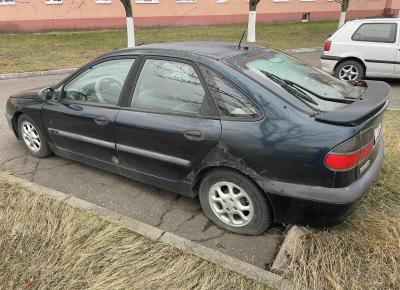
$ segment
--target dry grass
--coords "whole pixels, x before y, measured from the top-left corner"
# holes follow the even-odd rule
[[[52,32],[40,34],[0,34],[0,73],[31,71],[56,69],[80,66],[97,56],[115,49],[126,47],[126,32],[121,30],[107,31]],[[322,22],[296,23],[261,23],[257,24],[257,42],[262,45],[283,50],[302,47],[317,47],[322,46],[329,34],[335,31],[337,27],[337,21],[326,21]],[[238,42],[246,25],[242,24],[229,25],[184,27],[169,27],[165,29],[155,28],[137,28],[136,33],[137,43],[171,42],[176,41],[201,40],[222,40],[232,42]]]
[[[294,281],[300,289],[306,285],[312,289],[400,289],[400,112],[387,112],[384,120],[385,160],[383,168],[379,178],[367,196],[363,198],[356,210],[347,220],[344,224],[334,228],[323,230],[311,230],[304,240],[298,242],[292,262],[286,276]]]
[[[162,243],[157,243],[82,211],[70,207],[64,203],[49,199],[43,196],[34,195],[21,188],[0,180],[0,289],[157,289],[265,289],[264,285],[260,284]]]

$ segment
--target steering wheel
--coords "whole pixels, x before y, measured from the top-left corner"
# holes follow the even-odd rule
[[[104,97],[101,93],[102,89],[101,88],[102,85],[105,85],[109,87],[116,86],[118,86],[119,91],[121,91],[123,87],[123,85],[121,81],[112,77],[108,76],[103,76],[98,79],[95,84],[95,90],[96,96],[100,102],[107,103],[107,102]]]

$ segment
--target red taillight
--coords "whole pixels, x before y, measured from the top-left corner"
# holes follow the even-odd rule
[[[325,160],[325,165],[330,169],[334,171],[344,171],[349,170],[357,166],[361,162],[367,158],[373,149],[374,139],[370,140],[367,144],[360,148],[360,140],[359,135],[350,139],[336,147],[326,155]]]
[[[324,47],[324,51],[330,51],[332,42],[330,41],[326,41]]]
[[[360,157],[360,151],[350,154],[346,155],[334,153],[330,153],[326,156],[325,161],[326,166],[332,170],[336,171],[340,171],[347,170],[354,168],[359,163]]]

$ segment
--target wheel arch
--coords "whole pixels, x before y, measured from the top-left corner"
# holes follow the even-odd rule
[[[13,130],[15,135],[18,139],[20,138],[18,130],[18,121],[20,117],[23,113],[22,111],[16,111],[13,116],[11,120],[12,126],[13,126]]]
[[[341,59],[341,60],[337,62],[334,68],[334,71],[335,73],[338,67],[338,66],[347,61],[355,61],[359,63],[363,68],[364,69],[364,73],[363,77],[365,77],[367,69],[367,67],[364,61],[361,59],[360,58],[351,56],[352,57],[345,57]]]

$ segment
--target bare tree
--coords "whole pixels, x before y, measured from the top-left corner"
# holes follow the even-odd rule
[[[247,38],[247,42],[252,42],[253,44],[256,40],[256,10],[257,6],[260,1],[261,0],[249,0],[249,16],[248,21]]]
[[[336,2],[341,4],[341,11],[340,15],[338,28],[339,28],[344,25],[346,18],[346,13],[348,9],[350,1],[351,0],[335,0]]]
[[[131,0],[120,0],[123,5],[125,9],[126,17],[127,33],[128,47],[135,47],[135,34],[133,17]]]

